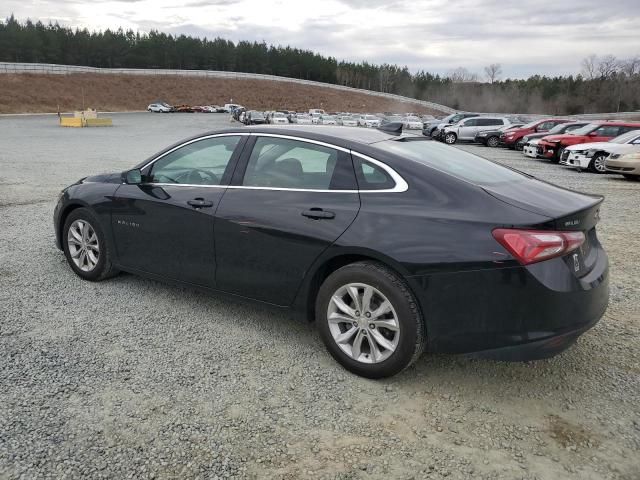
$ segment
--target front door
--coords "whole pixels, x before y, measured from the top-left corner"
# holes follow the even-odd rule
[[[315,259],[339,237],[355,219],[360,206],[353,166],[349,152],[322,144],[271,135],[257,136],[251,151],[244,154],[232,183],[225,193],[216,214],[216,288],[232,293],[280,305],[290,305],[307,271]]]
[[[191,141],[160,156],[143,170],[143,183],[138,185],[122,185],[116,192],[112,223],[119,263],[124,267],[208,287],[215,285],[214,214],[230,178],[241,143],[242,136],[213,136]]]

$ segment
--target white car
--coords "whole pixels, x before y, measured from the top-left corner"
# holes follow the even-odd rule
[[[635,151],[640,144],[640,130],[633,130],[614,138],[607,142],[600,142],[586,143],[574,145],[565,148],[560,159],[560,164],[580,170],[585,169],[595,173],[606,173],[605,160],[612,154],[616,154],[621,155]]]
[[[285,114],[281,112],[273,112],[269,118],[269,123],[271,124],[286,125],[290,124]]]
[[[312,120],[309,114],[296,114],[296,115],[292,117],[292,123],[301,124],[312,124]]]
[[[422,130],[423,126],[423,122],[418,117],[414,116],[406,116],[408,117],[404,117],[400,120],[403,125],[403,128],[408,129],[418,129]]]
[[[532,158],[538,158],[538,154],[537,150],[539,141],[539,139],[532,139],[525,144],[523,148],[523,152],[525,156]]]
[[[148,105],[147,109],[149,112],[160,113],[167,113],[171,112],[171,108],[168,104],[164,103],[153,103]]]
[[[352,116],[348,115],[344,115],[339,117],[338,116],[337,122],[339,125],[346,126],[354,127],[358,126],[358,123],[356,118]]]
[[[455,124],[445,126],[442,136],[445,143],[450,144],[455,144],[458,140],[467,141],[473,141],[477,133],[486,130],[498,129],[506,125],[510,125],[511,121],[505,117],[495,117],[484,116],[480,117],[472,117],[462,120]]]
[[[320,113],[312,113],[311,116],[311,122],[314,124],[318,124],[320,119],[321,115]]]
[[[367,114],[368,115],[361,115],[358,119],[358,126],[370,127],[379,127],[381,123],[380,119],[376,116]]]
[[[323,125],[337,125],[337,122],[335,117],[330,115],[321,115],[317,123]]]

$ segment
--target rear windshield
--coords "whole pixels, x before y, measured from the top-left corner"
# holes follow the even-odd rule
[[[527,179],[525,175],[480,157],[438,142],[428,141],[407,141],[388,140],[375,143],[375,147],[385,151],[423,164],[474,184],[485,186],[506,182],[521,181]]]

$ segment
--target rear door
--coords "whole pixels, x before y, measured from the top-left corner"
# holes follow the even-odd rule
[[[340,236],[354,220],[360,208],[360,201],[352,162],[348,150],[318,142],[279,135],[255,134],[245,149],[232,183],[223,196],[216,214],[216,287],[227,292],[279,305],[290,305],[308,269],[316,258]]]
[[[229,181],[237,157],[247,135],[221,135],[205,137],[188,142],[163,154],[142,169],[144,183],[136,185],[122,184],[115,193],[112,223],[118,259],[121,266],[173,279],[209,287],[215,286],[214,217],[215,211]]]

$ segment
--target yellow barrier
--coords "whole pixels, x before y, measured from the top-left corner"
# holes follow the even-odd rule
[[[60,125],[66,127],[83,127],[84,123],[82,118],[70,118],[66,117],[64,118],[60,118]]]
[[[85,126],[90,127],[96,127],[113,126],[112,119],[110,118],[86,118],[85,121]]]

